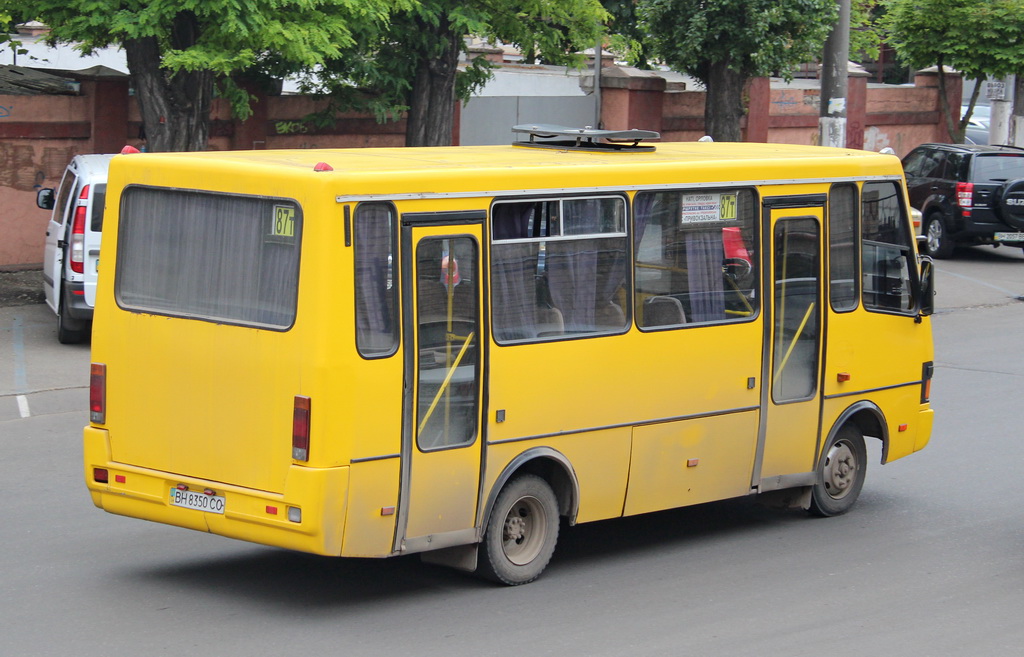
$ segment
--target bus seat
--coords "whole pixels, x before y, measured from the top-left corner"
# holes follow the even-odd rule
[[[645,300],[643,311],[643,326],[648,327],[677,325],[686,323],[685,311],[680,301],[674,297],[661,295],[656,295]]]
[[[564,322],[562,314],[557,308],[549,307],[538,307],[536,310],[536,333],[537,337],[546,337],[562,335],[564,332]]]

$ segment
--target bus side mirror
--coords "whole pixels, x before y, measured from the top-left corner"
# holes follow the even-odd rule
[[[934,314],[935,302],[934,267],[932,259],[926,256],[921,259],[920,268],[920,286],[921,290],[920,313],[921,316],[928,316]]]
[[[47,210],[53,210],[55,194],[53,188],[42,188],[37,193],[37,206],[42,209]]]

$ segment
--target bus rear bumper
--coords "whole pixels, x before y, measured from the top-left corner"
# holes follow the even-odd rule
[[[83,437],[85,480],[94,504],[108,512],[216,534],[256,543],[323,555],[338,556],[341,552],[349,474],[348,466],[318,469],[292,465],[289,470],[283,493],[266,492],[118,463],[111,460],[107,430],[86,426]],[[223,512],[211,512],[178,507],[171,503],[172,491],[182,485],[193,491],[209,491],[224,500]],[[105,469],[107,482],[97,481],[96,468]]]

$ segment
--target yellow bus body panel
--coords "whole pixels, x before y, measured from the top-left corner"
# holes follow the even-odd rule
[[[106,364],[107,421],[84,429],[86,479],[94,503],[109,511],[261,543],[321,554],[374,557],[399,553],[403,528],[409,536],[466,529],[443,523],[402,528],[403,400],[407,356],[404,343],[384,358],[362,358],[355,348],[353,249],[345,245],[345,219],[367,201],[392,202],[398,214],[488,210],[495,199],[585,193],[634,195],[640,188],[673,190],[721,185],[756,187],[760,198],[801,194],[825,195],[836,180],[902,177],[899,160],[859,151],[772,144],[663,143],[652,153],[593,153],[500,146],[440,148],[265,151],[145,154],[114,157],[110,167],[104,245],[93,336],[93,361]],[[536,344],[500,345],[487,337],[482,441],[486,441],[479,490],[481,510],[508,466],[530,448],[546,447],[564,456],[579,487],[578,523],[752,493],[762,387],[763,312],[736,323],[642,333],[631,321],[622,334]],[[292,199],[302,208],[302,246],[295,322],[285,330],[267,330],[121,309],[114,292],[121,194],[132,185]],[[921,367],[933,358],[929,319],[869,312],[860,307],[849,313],[828,313],[819,443],[852,403],[868,401],[882,409],[888,437],[887,461],[925,447],[932,428],[932,408],[920,400]],[[168,501],[169,490],[178,484],[214,490],[228,500],[224,516],[174,507]],[[297,395],[311,398],[311,446],[308,463],[293,461],[291,447],[293,402]],[[413,473],[437,487],[437,501],[443,502],[446,472]],[[800,452],[782,459],[812,466],[817,454]],[[109,469],[110,482],[101,485],[91,478],[94,467]],[[885,335],[868,350],[857,347],[864,335]],[[301,523],[289,521],[287,507],[301,508]],[[401,283],[400,258],[396,255],[393,281]],[[486,221],[482,261],[489,260]],[[334,170],[313,171],[319,161]]]

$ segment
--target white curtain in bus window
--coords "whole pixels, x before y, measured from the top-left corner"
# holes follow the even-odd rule
[[[278,329],[288,329],[295,320],[302,223],[301,207],[289,200],[135,186],[127,188],[122,196],[115,290],[118,301],[126,309],[199,319]]]
[[[397,350],[399,332],[396,313],[398,287],[394,275],[394,210],[389,203],[368,203],[357,206],[354,216],[354,257],[355,263],[356,341],[359,352],[368,357],[389,355]]]
[[[914,306],[910,282],[910,264],[913,260],[913,250],[906,215],[903,209],[899,185],[894,182],[870,182],[864,184],[861,199],[863,280],[863,301],[867,309],[901,312],[910,312]]]
[[[596,197],[496,203],[492,211],[492,245],[491,274],[494,336],[499,343],[550,339],[590,334],[619,332],[625,329],[628,320],[622,306],[626,292],[627,258],[625,224],[625,203],[623,197]]]
[[[858,270],[856,229],[857,211],[857,190],[854,184],[833,185],[829,195],[829,258],[830,304],[835,311],[847,311],[855,309],[858,303]]]
[[[774,333],[772,398],[776,402],[809,398],[816,391],[820,313],[818,301],[819,264],[819,230],[817,221],[810,217],[780,220],[776,225],[774,236]]]
[[[476,439],[478,414],[479,338],[477,303],[477,246],[475,241],[467,237],[427,238],[419,243],[416,250],[416,277],[418,380],[417,444],[422,451],[469,444]]]
[[[750,189],[726,189],[640,193],[634,199],[634,234],[635,286],[634,311],[640,328],[658,328],[715,322],[744,321],[755,316],[759,305],[757,294],[758,265],[755,224],[756,197]]]

